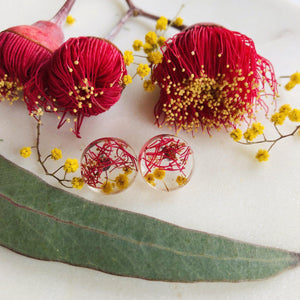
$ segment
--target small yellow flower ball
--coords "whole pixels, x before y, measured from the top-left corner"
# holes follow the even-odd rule
[[[27,158],[30,157],[32,152],[31,151],[31,147],[22,147],[24,148],[20,149],[20,154],[23,158]]]
[[[182,176],[177,176],[176,181],[179,186],[184,185],[186,184],[188,180],[187,179],[186,177]]]
[[[154,186],[155,184],[155,178],[153,174],[151,173],[150,173],[146,175],[145,178],[146,182],[147,182],[152,185]]]
[[[296,122],[300,122],[300,110],[298,109],[293,109],[290,113],[289,111],[288,118],[291,120],[289,121]]]
[[[116,186],[120,189],[126,189],[129,185],[128,176],[125,174],[119,174],[115,179]]]
[[[145,91],[150,92],[151,92],[155,89],[155,85],[153,84],[151,80],[145,80],[143,84],[143,87]]]
[[[294,82],[296,83],[294,84],[300,84],[300,73],[299,72],[295,72],[297,73],[293,73],[290,77],[290,80]]]
[[[168,19],[166,17],[162,16],[157,20],[156,27],[156,29],[159,30],[166,30],[166,28],[168,24]]]
[[[124,75],[123,79],[123,83],[126,85],[130,84],[131,82],[132,84],[132,77],[129,75]]]
[[[142,78],[146,77],[150,72],[151,69],[150,68],[147,64],[139,64],[138,68],[137,69],[137,74]]]
[[[149,31],[145,36],[145,42],[148,43],[152,45],[156,45],[157,43],[157,36],[155,32],[151,31]]]
[[[56,160],[58,160],[62,158],[62,151],[59,149],[55,148],[51,150],[51,159]]]
[[[288,91],[292,89],[296,86],[296,82],[294,81],[290,81],[285,85],[285,89]]]
[[[276,112],[278,113],[274,113],[271,117],[271,122],[272,122],[276,125],[282,125],[284,122],[286,118],[286,114],[284,113]]]
[[[279,113],[284,113],[282,114],[288,115],[288,114],[292,109],[290,105],[289,104],[286,104],[282,105],[279,109]]]
[[[244,133],[243,135],[245,139],[245,140],[249,141],[253,141],[257,136],[257,134],[250,128],[248,128]]]
[[[143,46],[143,42],[140,40],[136,40],[134,41],[132,46],[135,51],[139,51]]]
[[[257,122],[258,123],[253,123],[252,127],[251,128],[253,132],[254,132],[256,136],[259,135],[263,134],[264,130],[264,126],[261,123]]]
[[[77,168],[78,170],[79,165],[77,159],[72,159],[68,158],[65,162],[65,163],[63,167],[63,168],[66,173],[71,173],[72,171],[72,173],[76,172]]]
[[[113,188],[112,184],[110,182],[106,182],[102,184],[101,188],[104,193],[109,194],[112,192]]]
[[[154,46],[149,43],[145,43],[143,46],[143,49],[146,54],[151,53],[149,52],[153,51],[154,48],[152,47]]]
[[[158,51],[154,51],[149,53],[147,58],[150,63],[154,64],[158,64],[162,63],[163,57],[162,53],[161,53]]]
[[[235,141],[237,142],[240,141],[243,135],[242,131],[240,130],[242,129],[236,128],[238,129],[234,129],[230,134],[230,137]]]
[[[84,182],[82,178],[78,177],[73,177],[73,179],[71,181],[72,187],[80,190],[84,186]]]
[[[154,170],[153,174],[156,179],[161,180],[165,177],[165,172],[166,174],[165,170],[159,169],[158,168]]]
[[[175,25],[179,27],[183,25],[183,19],[181,17],[177,17],[174,22],[174,26]]]
[[[167,39],[163,36],[160,36],[157,41],[157,42],[160,47],[163,46],[166,40]]]
[[[134,61],[134,59],[133,52],[128,50],[127,49],[124,53],[124,56],[123,56],[125,64],[128,66]]]
[[[71,25],[75,22],[75,18],[73,16],[69,15],[68,15],[66,19],[66,23],[70,25]]]
[[[267,150],[263,149],[259,149],[255,157],[259,162],[268,161],[269,156],[269,152]]]

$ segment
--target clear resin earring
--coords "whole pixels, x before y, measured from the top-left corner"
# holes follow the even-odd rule
[[[137,174],[138,169],[137,166],[137,159],[134,150],[124,141],[118,138],[107,137],[101,138],[94,141],[86,147],[82,155],[81,162],[81,174],[84,181],[88,186],[94,190],[101,191],[106,194],[114,194],[125,190],[132,184]]]
[[[147,184],[158,190],[165,191],[171,191],[182,187],[187,184],[191,177],[194,166],[194,160],[192,148],[187,143],[187,142],[177,136],[164,134],[166,135],[159,135],[152,138],[143,146],[139,154],[138,160],[140,172]]]

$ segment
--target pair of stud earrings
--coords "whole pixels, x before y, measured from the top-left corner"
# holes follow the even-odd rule
[[[139,171],[147,184],[156,190],[165,191],[171,191],[185,186],[190,180],[194,166],[194,161],[193,152],[190,146],[182,139],[176,136],[164,134],[153,137],[145,143],[137,157],[133,149],[125,141],[118,138],[107,137],[98,139],[89,144],[85,149],[82,155],[81,162],[81,174],[84,181],[88,186],[94,190],[100,191],[106,194],[113,194],[126,190],[134,181]]]

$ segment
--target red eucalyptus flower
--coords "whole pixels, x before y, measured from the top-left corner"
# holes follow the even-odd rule
[[[212,24],[200,24],[189,28],[167,40],[162,48],[163,56],[163,63],[153,66],[152,80],[161,88],[159,100],[155,107],[155,114],[158,125],[165,124],[175,127],[176,132],[182,129],[189,131],[196,131],[200,128],[208,131],[212,128],[233,127],[241,121],[246,121],[254,117],[254,113],[258,107],[268,108],[261,97],[267,95],[276,96],[277,84],[271,63],[257,53],[253,40],[240,33],[231,31],[223,27]]]
[[[122,53],[110,42],[101,38],[91,37],[80,37],[78,38],[71,38],[67,41],[53,53],[51,60],[41,67],[32,81],[26,89],[26,94],[25,101],[30,112],[34,113],[39,107],[43,107],[45,111],[62,113],[62,117],[58,126],[59,128],[67,121],[66,114],[69,113],[74,116],[74,121],[75,125],[73,130],[77,137],[80,137],[80,129],[84,117],[88,117],[93,115],[97,115],[108,110],[114,104],[118,101],[124,88],[123,79],[127,72]]]
[[[35,74],[40,65],[46,61],[51,57],[53,51],[60,46],[64,39],[64,35],[62,31],[61,26],[65,20],[66,16],[74,4],[75,0],[67,0],[57,14],[49,21],[39,21],[30,26],[26,25],[11,27],[0,33],[0,101],[6,98],[11,101],[19,99],[19,92],[22,91],[23,87]]]

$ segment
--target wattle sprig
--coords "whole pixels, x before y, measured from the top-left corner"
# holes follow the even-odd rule
[[[124,53],[124,60],[127,67],[133,63],[137,65],[136,71],[133,76],[129,75],[124,77],[124,84],[127,85],[131,83],[134,77],[139,76],[143,81],[143,87],[146,92],[151,92],[155,89],[155,85],[151,79],[152,71],[153,66],[162,63],[163,59],[163,55],[160,49],[164,44],[166,40],[165,35],[166,32],[170,26],[174,26],[176,28],[181,28],[183,25],[183,19],[180,17],[175,17],[174,20],[170,20],[163,16],[160,16],[156,22],[155,31],[150,31],[145,34],[144,41],[138,39],[133,41],[132,47],[135,52],[143,52],[143,54],[133,54],[133,51],[127,49]],[[138,63],[135,61],[137,58],[141,58],[148,62],[146,63]]]
[[[259,149],[255,157],[259,162],[263,162],[268,160],[270,155],[269,153],[274,146],[280,141],[286,138],[294,136],[298,132],[300,128],[300,124],[298,124],[294,127],[292,131],[287,134],[283,134],[279,126],[283,125],[287,120],[294,123],[300,123],[300,109],[293,108],[288,104],[284,104],[272,115],[270,120],[274,127],[275,131],[277,134],[277,138],[267,138],[264,132],[264,127],[261,123],[257,122],[252,124],[250,128],[249,126],[246,131],[242,132],[242,130],[238,128],[234,129],[230,134],[231,138],[235,141],[240,144],[246,145],[263,144],[269,145],[268,147],[263,149]]]
[[[286,85],[285,84],[285,89],[289,91],[290,90],[294,88],[297,84],[300,84],[300,73],[298,72],[293,73],[292,75],[288,76],[283,76],[280,78],[288,78],[290,79]]]
[[[36,144],[33,146],[27,146],[20,149],[19,153],[23,158],[27,158],[31,156],[33,148],[37,154],[37,159],[44,171],[47,176],[50,176],[59,182],[63,186],[67,188],[75,188],[80,190],[84,185],[84,180],[80,177],[72,177],[70,180],[68,177],[69,174],[74,173],[78,170],[79,164],[77,159],[67,158],[64,163],[57,168],[53,171],[49,171],[48,165],[50,160],[57,161],[62,159],[62,153],[61,149],[55,148],[52,149],[49,154],[43,157],[40,150],[40,135],[41,117],[43,113],[40,109],[39,116],[39,120],[37,123],[37,129]]]

